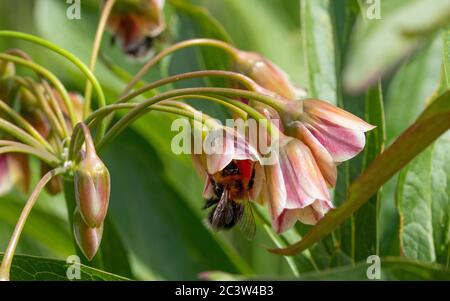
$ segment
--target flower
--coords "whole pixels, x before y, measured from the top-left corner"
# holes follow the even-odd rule
[[[76,169],[74,177],[74,186],[76,201],[82,217],[86,224],[92,228],[97,228],[102,224],[106,216],[109,203],[110,189],[110,176],[108,170],[96,153],[94,145],[89,132],[86,126],[82,126],[85,134],[85,143],[86,147],[84,152],[82,152],[82,158]]]
[[[268,203],[273,228],[280,234],[293,226],[297,220],[307,224],[314,224],[324,216],[333,206],[330,200],[330,196],[327,188],[327,184],[322,174],[310,149],[301,141],[291,137],[281,135],[278,148],[279,148],[278,159],[275,164],[264,166],[265,174],[265,185],[261,195],[262,203]]]
[[[73,222],[73,231],[76,243],[79,247],[85,256],[88,260],[92,260],[95,255],[96,254],[101,243],[103,231],[103,223],[98,226],[99,227],[92,228],[87,225],[82,217],[78,208],[76,208],[74,213]]]
[[[112,34],[120,40],[124,52],[134,57],[141,57],[146,55],[152,48],[153,39],[159,35],[165,30],[165,24],[163,10],[165,0],[138,0],[131,2],[120,2],[116,3],[108,20],[108,27]]]
[[[326,158],[322,161],[329,161],[323,154],[323,148],[329,153],[333,161],[337,163],[347,161],[355,156],[363,150],[365,143],[365,137],[364,133],[375,128],[375,126],[371,125],[354,115],[346,111],[321,100],[313,99],[306,99],[293,105],[302,107],[297,109],[291,107],[289,110],[295,119],[288,121],[286,127],[288,133],[294,137],[301,139],[312,149],[318,158]]]
[[[236,54],[235,67],[237,71],[249,77],[262,87],[279,95],[287,99],[298,99],[306,96],[306,91],[303,89],[295,87],[289,78],[289,77],[283,70],[273,63],[259,54],[254,52],[249,52],[236,49]]]
[[[237,164],[241,170],[245,169],[243,176],[247,181],[252,177],[251,168],[246,168],[253,165],[254,162],[259,162],[260,158],[257,150],[250,145],[246,139],[236,131],[230,128],[221,126],[217,124],[212,124],[213,120],[210,120],[210,129],[204,140],[204,145],[206,144],[204,151],[206,153],[192,155],[194,167],[205,182],[203,197],[209,200],[214,194],[214,185],[216,181],[213,176],[218,176],[221,172],[232,164]],[[257,172],[254,176],[252,188],[245,192],[248,199],[255,200],[261,187],[261,178],[262,172]],[[255,163],[255,168],[260,171],[260,165]]]

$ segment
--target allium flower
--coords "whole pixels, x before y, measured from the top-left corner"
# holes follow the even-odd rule
[[[276,164],[264,166],[265,174],[265,185],[260,197],[263,203],[267,203],[269,207],[273,227],[278,233],[282,233],[294,225],[297,219],[306,224],[314,224],[324,216],[333,206],[330,200],[330,196],[327,188],[327,184],[322,174],[310,149],[301,141],[294,138],[281,135],[279,142],[279,152]]]
[[[298,119],[288,122],[287,127],[288,133],[296,138],[303,139],[314,152],[320,157],[319,153],[322,153],[322,147],[326,149],[336,163],[343,162],[352,158],[363,150],[365,143],[365,137],[364,133],[375,128],[375,126],[369,124],[363,120],[348,112],[323,101],[314,99],[306,99],[294,105],[298,108],[290,107],[291,115],[296,115]]]
[[[135,57],[141,57],[146,55],[152,47],[153,39],[162,33],[165,28],[163,9],[165,0],[138,0],[131,2],[119,1],[115,4],[108,21],[108,27],[115,37],[119,39],[124,52]]]
[[[261,188],[263,173],[262,169],[259,163],[260,159],[256,150],[240,135],[230,128],[223,127],[219,127],[210,132],[206,136],[205,140],[214,146],[213,152],[208,152],[205,154],[193,154],[193,160],[194,166],[205,182],[203,196],[206,202],[204,208],[205,209],[213,207],[208,218],[213,230],[228,229],[239,223],[240,228],[245,236],[251,240],[254,236],[256,231],[252,210],[249,201],[256,200]]]

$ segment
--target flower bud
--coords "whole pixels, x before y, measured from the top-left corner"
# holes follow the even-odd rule
[[[94,228],[90,228],[84,221],[82,217],[78,208],[74,212],[73,226],[73,230],[75,239],[78,246],[89,261],[93,259],[93,258],[97,252],[101,242],[103,231],[103,224],[100,224],[99,227]]]
[[[238,51],[235,63],[237,71],[249,77],[262,87],[290,100],[298,99],[306,96],[306,91],[302,89],[295,87],[290,80],[287,74],[280,68],[259,54],[254,52]]]
[[[88,129],[84,126],[84,130],[86,142],[86,150],[76,170],[74,178],[75,191],[77,204],[80,210],[81,215],[88,226],[92,228],[99,227],[103,222],[106,215],[109,202],[110,190],[110,176],[107,168],[97,155]]]

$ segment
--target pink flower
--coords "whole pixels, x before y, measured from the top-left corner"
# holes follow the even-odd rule
[[[265,185],[261,194],[262,202],[268,204],[273,227],[278,233],[282,233],[292,227],[298,219],[305,224],[314,224],[324,216],[333,206],[330,200],[330,196],[327,188],[327,184],[311,151],[302,141],[286,136],[281,136],[280,141],[278,159],[276,164],[264,166],[265,172]]]
[[[343,162],[352,158],[362,151],[365,145],[365,137],[364,133],[375,128],[375,126],[371,125],[352,114],[344,110],[323,101],[314,99],[306,99],[301,102],[302,108],[299,110],[298,119],[288,123],[288,133],[294,137],[304,140],[315,153],[322,153],[322,147],[326,149],[335,163]],[[318,155],[318,159],[322,156]]]
[[[12,187],[16,187],[22,192],[27,193],[29,189],[31,173],[28,161],[27,156],[22,154],[10,153],[5,154],[0,154],[0,196],[4,195],[10,192],[14,188]]]
[[[124,52],[135,57],[141,57],[146,55],[152,48],[153,39],[162,33],[165,28],[164,13],[163,15],[164,0],[139,0],[131,2],[116,3],[108,20],[108,27],[115,37],[119,39],[121,43]]]

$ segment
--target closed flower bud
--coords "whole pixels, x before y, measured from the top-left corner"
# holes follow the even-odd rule
[[[93,258],[97,252],[101,242],[103,231],[103,224],[98,226],[100,227],[92,228],[87,225],[86,224],[81,216],[80,212],[77,207],[74,213],[73,226],[73,230],[75,239],[78,246],[82,251],[85,256],[90,262]]]
[[[86,149],[78,166],[75,173],[74,180],[76,199],[81,215],[88,226],[92,228],[99,227],[103,222],[106,215],[109,202],[110,190],[110,176],[108,170],[96,153],[89,131],[85,125],[82,126],[85,134]]]

